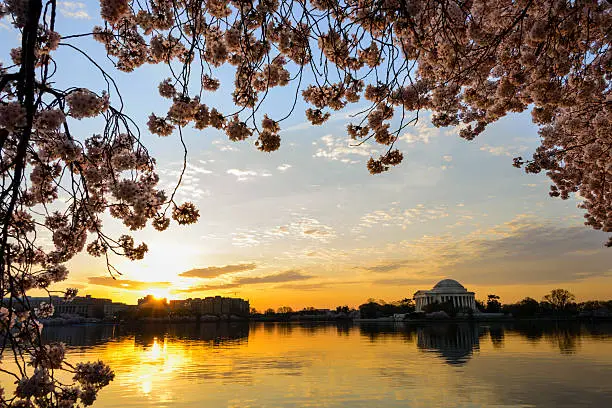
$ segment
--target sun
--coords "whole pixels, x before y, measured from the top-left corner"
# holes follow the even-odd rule
[[[165,298],[169,300],[172,296],[169,289],[163,288],[154,288],[152,289],[148,289],[146,290],[146,294],[150,294],[154,296],[157,299],[161,299]]]

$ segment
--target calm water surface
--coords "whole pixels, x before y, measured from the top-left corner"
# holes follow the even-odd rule
[[[101,392],[96,407],[354,407],[612,407],[612,324],[591,325],[579,324],[563,325],[526,323],[507,325],[434,324],[418,326],[398,324],[349,324],[305,325],[272,323],[246,324],[213,324],[196,324],[129,327],[99,326],[50,327],[45,329],[47,339],[69,343],[71,360],[77,361],[101,359],[111,365],[117,375],[115,381]]]

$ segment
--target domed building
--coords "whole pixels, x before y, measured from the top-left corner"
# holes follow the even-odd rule
[[[451,279],[444,279],[439,282],[430,290],[420,290],[416,292],[413,297],[416,307],[416,312],[421,312],[426,305],[434,303],[439,303],[450,302],[458,309],[470,309],[477,311],[475,300],[474,292],[468,292],[465,287],[455,280]]]

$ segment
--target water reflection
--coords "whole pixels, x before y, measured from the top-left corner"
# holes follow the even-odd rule
[[[43,336],[46,341],[62,342],[70,346],[83,347],[99,345],[111,341],[133,336],[135,344],[144,347],[151,347],[158,338],[169,338],[175,340],[203,341],[215,345],[239,343],[248,339],[250,327],[248,323],[242,322],[234,323],[212,323],[190,324],[149,324],[133,326],[103,325],[48,326],[43,329]]]
[[[356,329],[361,336],[371,342],[376,342],[386,338],[401,339],[408,343],[414,343],[416,335],[417,348],[426,351],[438,351],[441,356],[452,364],[465,362],[478,349],[481,341],[487,337],[494,348],[503,348],[507,333],[519,335],[528,342],[535,344],[545,341],[562,354],[574,354],[580,346],[582,337],[607,340],[612,333],[612,324],[600,324],[594,325],[575,323],[533,322],[482,325],[465,323],[439,323],[424,325],[413,325],[389,322],[355,324],[351,322],[343,322],[336,324],[305,323],[301,324],[289,323],[250,323],[245,322],[185,324],[150,324],[134,326],[101,325],[50,326],[43,329],[43,336],[47,341],[62,342],[69,346],[82,347],[96,346],[112,341],[132,337],[137,345],[147,348],[152,346],[157,339],[167,338],[173,340],[201,341],[211,346],[223,346],[237,345],[248,341],[250,330],[259,330],[271,336],[291,337],[297,329],[301,335],[313,336],[320,332],[332,330],[339,336],[348,336]]]
[[[489,334],[492,345],[496,348],[503,348],[504,344],[504,340],[505,332],[504,327],[500,325],[496,325],[498,326],[493,326],[489,327]]]
[[[612,406],[612,391],[605,380],[612,375],[612,325],[554,324],[531,323],[493,324],[367,324],[344,322],[340,324],[249,323],[216,323],[127,326],[96,326],[46,327],[42,333],[48,341],[63,341],[70,346],[69,358],[75,361],[102,359],[113,367],[117,378],[100,396],[95,407],[221,407],[278,406],[395,407],[415,406],[442,407],[536,406],[543,407]]]
[[[530,322],[520,322],[510,325],[507,329],[514,331],[525,337],[530,342],[536,344],[543,340],[547,341],[550,345],[559,350],[561,354],[568,355],[576,353],[580,345],[582,338],[597,338],[600,333],[608,333],[603,336],[609,336],[612,329],[612,325],[608,324],[590,325],[573,322],[567,322],[563,323],[555,322],[540,322],[532,321]]]
[[[479,329],[477,325],[463,324],[436,324],[417,328],[417,345],[419,349],[426,351],[434,351],[449,364],[454,365],[462,365],[470,358],[474,350],[479,350]]]
[[[369,322],[367,323],[362,323],[358,325],[360,334],[371,342],[376,342],[386,338],[400,338],[408,343],[414,343],[415,327],[402,324],[403,323],[385,322],[377,323]]]

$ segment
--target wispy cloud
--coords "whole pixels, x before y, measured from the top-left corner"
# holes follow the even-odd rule
[[[252,230],[238,231],[232,234],[232,239],[233,245],[243,247],[253,246],[274,241],[279,239],[314,240],[327,243],[336,237],[336,231],[331,227],[322,223],[318,220],[314,218],[293,214],[298,218],[288,224],[278,226],[266,229],[262,231]]]
[[[223,290],[236,288],[242,286],[237,283],[220,283],[218,284],[212,284],[200,285],[183,289],[177,289],[172,292],[177,293],[188,293],[201,292],[211,290]]]
[[[339,121],[353,121],[361,115],[358,115],[366,109],[366,105],[349,110],[345,110],[338,112],[333,112],[330,116],[326,122],[327,125],[334,122]],[[313,124],[308,121],[306,121],[290,126],[286,128],[282,129],[282,132],[290,132],[309,129],[313,128]]]
[[[378,282],[390,284],[395,279],[427,279],[433,281],[441,276],[448,276],[474,284],[501,284],[563,282],[580,280],[592,277],[612,276],[612,253],[601,246],[606,234],[590,231],[581,226],[558,226],[551,222],[544,222],[528,216],[520,215],[510,221],[487,229],[477,230],[459,237],[449,234],[424,236],[419,239],[395,243],[385,248],[373,248],[371,254],[384,259],[385,253],[403,257],[400,261],[383,262],[378,265],[359,267],[374,272],[385,272],[388,277]],[[584,262],[584,256],[576,256],[577,251],[588,251],[589,262]],[[357,251],[362,254],[368,253],[368,249],[361,248]]]
[[[278,170],[282,172],[284,172],[288,170],[288,169],[292,167],[290,164],[282,164],[278,166],[277,169]]]
[[[371,266],[361,267],[359,268],[372,272],[383,272],[381,273],[394,271],[410,266],[415,267],[420,265],[418,261],[414,260],[406,260],[402,261],[398,261],[380,264]]]
[[[420,286],[423,288],[427,288],[427,285],[430,285],[432,281],[443,278],[441,277],[430,278],[432,277],[424,279],[412,278],[388,278],[375,280],[370,283],[378,285],[403,286],[409,286],[407,285],[413,286],[415,285]]]
[[[256,177],[269,177],[273,175],[268,172],[259,172],[252,170],[242,170],[233,168],[226,171],[226,173],[237,177],[237,181],[247,181],[252,179]]]
[[[211,174],[214,172],[213,171],[206,169],[202,167],[197,166],[191,163],[187,163],[187,167],[186,170],[191,171],[195,173],[202,174]]]
[[[175,188],[178,180],[182,173],[181,183],[177,193],[179,197],[192,200],[212,195],[210,190],[202,188],[202,176],[212,175],[214,172],[203,167],[188,163],[183,173],[183,162],[175,162],[163,167],[156,169],[160,175],[160,185],[166,190],[171,191]]]
[[[306,280],[314,278],[314,276],[305,274],[297,270],[291,270],[279,273],[261,276],[249,277],[241,277],[236,279],[235,282],[242,285],[251,284],[274,283],[290,282],[295,281],[299,281]]]
[[[407,130],[399,139],[403,142],[409,144],[428,144],[434,139],[440,135],[444,131],[431,125],[427,119],[421,120],[414,126],[410,126],[406,128]]]
[[[230,144],[224,141],[219,140],[215,140],[211,143],[214,145],[222,152],[237,151],[238,149]]]
[[[239,272],[243,272],[251,270],[256,269],[256,264],[252,263],[246,264],[237,264],[221,266],[222,267],[213,266],[209,267],[192,269],[188,271],[178,274],[182,277],[205,278],[212,278],[227,274]]]
[[[328,134],[320,138],[319,142],[313,142],[318,147],[313,157],[324,158],[330,160],[353,164],[354,163],[360,163],[362,159],[357,160],[354,156],[365,157],[370,156],[376,153],[376,149],[366,143],[356,146],[356,142],[348,138],[337,138],[330,134]]]
[[[481,146],[479,150],[487,152],[495,156],[501,156],[514,157],[519,155],[528,149],[526,146],[493,146],[486,144]]]
[[[200,285],[185,289],[179,289],[175,291],[177,292],[187,293],[211,290],[216,290],[231,289],[241,287],[248,285],[269,284],[304,281],[314,278],[316,276],[305,274],[297,270],[289,270],[287,271],[273,274],[258,276],[244,276],[238,277],[229,282],[215,283]]]
[[[361,285],[365,282],[361,281],[356,281],[328,281],[312,283],[306,283],[302,282],[298,283],[285,283],[274,287],[277,289],[287,289],[301,291],[313,291],[323,289],[328,289],[340,286],[349,285],[353,285],[357,284]]]
[[[63,1],[59,1],[58,4],[58,8],[61,14],[67,18],[80,19],[91,19],[87,11],[87,6],[83,2]]]
[[[367,228],[371,228],[377,225],[385,227],[392,227],[396,226],[405,229],[410,225],[416,223],[420,223],[444,218],[449,216],[447,207],[442,205],[429,208],[422,204],[419,204],[413,208],[403,209],[394,206],[386,210],[378,210],[368,213],[361,217],[359,224],[351,230],[355,233],[361,233]]]
[[[89,277],[88,280],[89,284],[111,287],[127,290],[134,291],[141,291],[150,289],[161,288],[166,288],[172,284],[169,282],[153,282],[141,281],[118,279],[114,279],[108,276],[100,276],[96,277]]]

